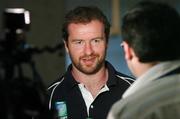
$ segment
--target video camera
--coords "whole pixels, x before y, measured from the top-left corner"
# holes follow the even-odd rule
[[[4,28],[8,30],[9,31],[23,30],[25,31],[29,30],[30,22],[30,12],[22,8],[7,8],[6,10],[5,8],[4,15]]]
[[[56,45],[52,46],[46,46],[42,48],[39,48],[31,45],[26,42],[26,32],[30,30],[30,13],[29,11],[24,9],[25,8],[6,8],[3,13],[3,25],[5,37],[6,38],[0,39],[0,55],[1,59],[0,60],[7,61],[7,59],[12,59],[17,63],[28,62],[31,58],[32,55],[36,53],[39,54],[45,52],[45,51],[50,52],[52,53],[57,51],[58,50],[63,48],[63,43],[57,43]],[[61,50],[59,54],[62,55],[63,53]]]
[[[0,103],[0,118],[3,119],[54,119],[54,112],[50,112],[48,109],[48,105],[46,91],[40,76],[36,70],[35,65],[31,57],[32,53],[32,49],[28,43],[27,45],[26,38],[26,33],[29,29],[30,25],[30,16],[29,11],[22,8],[7,8],[3,13],[3,25],[5,37],[2,39],[0,39],[0,96],[1,94]],[[23,68],[21,65],[24,63],[28,64],[32,69],[33,79],[26,77],[23,73]]]
[[[29,46],[26,42],[26,32],[29,30],[30,26],[30,12],[22,8],[6,8],[3,13],[3,24],[4,38],[2,39],[0,39],[0,55],[2,62],[14,63],[18,63],[29,61],[27,60],[31,59],[31,55],[29,51],[30,44]],[[10,60],[13,59],[13,61]]]

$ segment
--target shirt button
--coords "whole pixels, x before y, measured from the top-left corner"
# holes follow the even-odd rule
[[[92,105],[89,107],[94,108],[94,106]]]

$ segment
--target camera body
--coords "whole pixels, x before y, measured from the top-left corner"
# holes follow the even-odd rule
[[[30,24],[30,13],[29,11],[24,9],[25,8],[6,8],[4,11],[3,16],[4,20],[3,18],[4,29],[8,30],[9,31],[15,31],[19,29],[26,31],[29,30]]]
[[[36,69],[35,64],[31,57],[32,53],[31,46],[26,43],[26,33],[29,29],[30,23],[30,16],[29,11],[22,8],[7,8],[3,13],[3,25],[5,37],[0,42],[0,96],[1,94],[0,103],[0,119],[38,119],[54,119],[54,112],[49,111],[46,90],[42,80]],[[25,74],[24,65],[31,69],[30,73],[32,74],[33,79],[27,78]]]
[[[25,62],[29,60],[31,56],[31,54],[29,54],[28,46],[31,46],[26,43],[26,30],[27,32],[30,28],[30,13],[29,11],[24,9],[25,8],[6,8],[3,13],[3,24],[4,38],[0,40],[0,54],[2,62],[6,62],[8,58],[9,59],[14,59],[12,60],[16,62],[20,62],[20,63],[25,61]],[[12,62],[11,60],[8,62]]]

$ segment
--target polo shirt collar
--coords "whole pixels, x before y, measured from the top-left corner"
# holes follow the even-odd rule
[[[72,68],[72,64],[71,63],[68,67],[67,71],[65,75],[66,84],[67,82],[70,89],[78,85],[80,83],[76,81],[73,76],[71,72]]]
[[[116,71],[111,64],[107,61],[105,61],[105,65],[108,70],[108,79],[107,83],[106,83],[108,87],[116,85],[116,80],[117,82],[116,77]],[[72,68],[72,64],[71,63],[68,67],[67,71],[65,75],[65,79],[69,86],[69,88],[74,88],[72,87],[78,86],[79,82],[76,81],[73,76],[71,72]]]
[[[111,64],[107,61],[106,60],[105,64],[108,70],[108,77],[107,86],[109,87],[113,86],[117,84],[116,75],[116,71],[112,65],[113,64]]]

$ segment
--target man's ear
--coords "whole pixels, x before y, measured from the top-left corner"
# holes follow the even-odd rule
[[[68,54],[69,52],[67,41],[63,41],[64,43],[65,49]]]
[[[123,42],[124,53],[126,61],[127,60],[131,60],[134,54],[134,53],[133,49],[129,46],[127,42]]]

